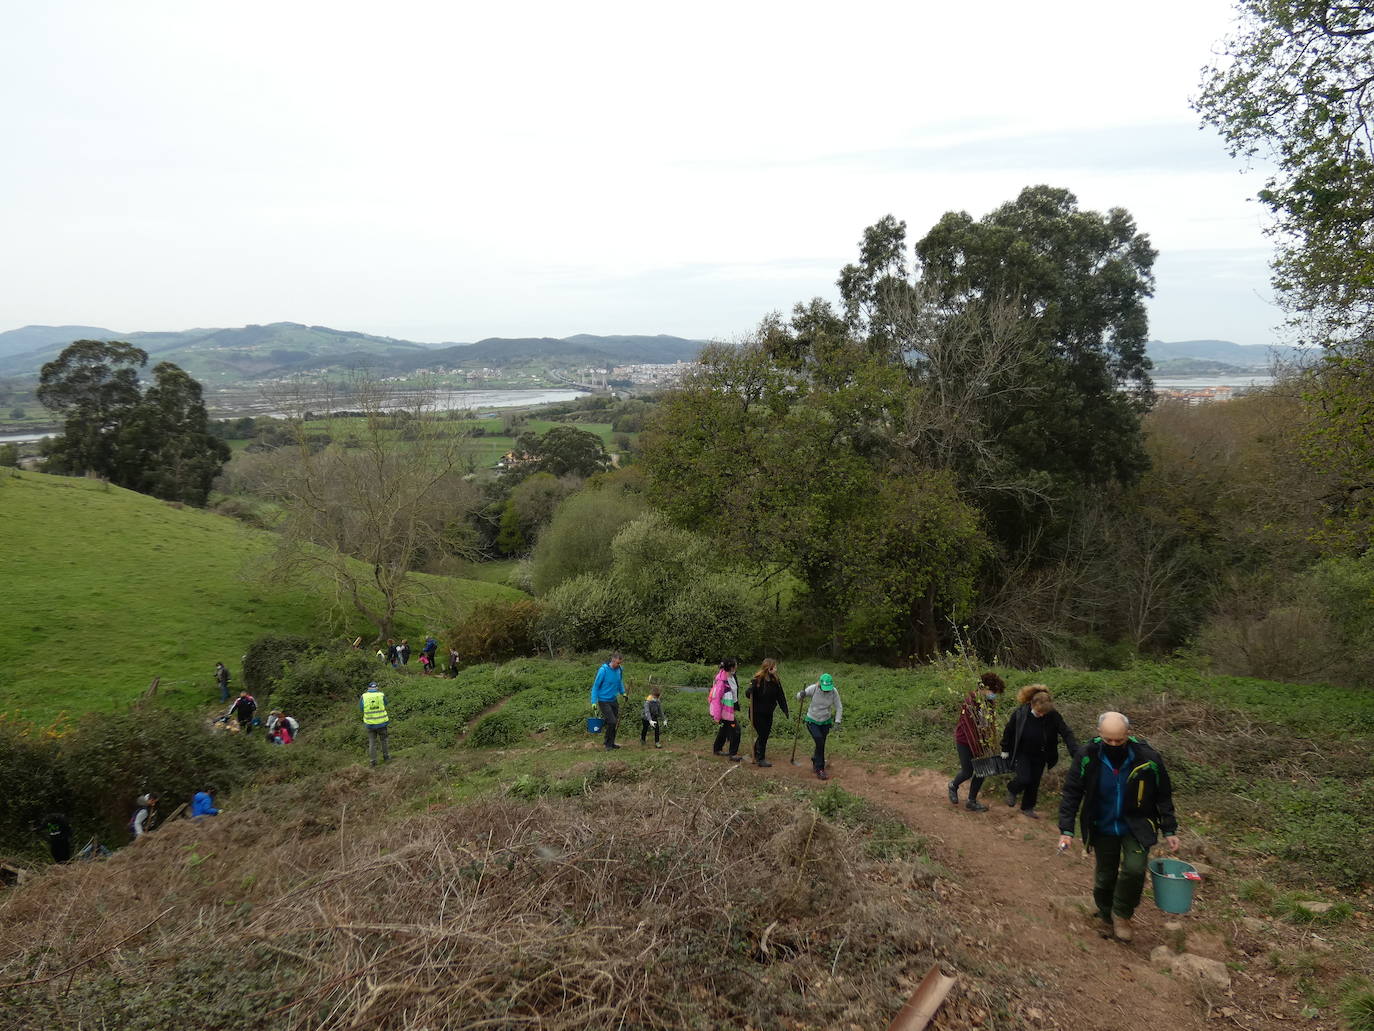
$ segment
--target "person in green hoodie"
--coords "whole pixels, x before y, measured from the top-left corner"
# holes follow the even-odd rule
[[[798,702],[811,698],[804,720],[815,744],[812,760],[814,774],[821,780],[827,780],[825,748],[828,735],[832,728],[839,726],[842,718],[842,705],[840,694],[831,675],[824,672],[816,683],[808,686],[796,696]]]

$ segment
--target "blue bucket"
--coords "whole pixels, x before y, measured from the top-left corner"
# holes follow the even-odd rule
[[[592,717],[587,719],[587,730],[589,734],[598,734],[602,732],[604,725],[604,720],[599,717]]]
[[[1190,911],[1196,886],[1201,880],[1192,865],[1176,859],[1157,858],[1149,861],[1148,867],[1151,875],[1154,898],[1158,909],[1171,914],[1183,914]]]

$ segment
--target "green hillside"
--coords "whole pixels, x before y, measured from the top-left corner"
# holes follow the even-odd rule
[[[161,691],[177,706],[192,706],[214,698],[211,673],[216,661],[224,661],[236,675],[245,645],[263,632],[330,633],[326,596],[304,584],[289,589],[253,581],[272,544],[271,535],[215,514],[171,505],[97,481],[26,473],[0,477],[0,512],[6,543],[0,555],[0,627],[0,712],[45,722],[65,712],[106,711],[119,707],[145,689],[153,677],[162,677]],[[454,579],[440,583],[462,604],[516,593],[496,584]],[[332,632],[364,635],[371,630],[357,619]],[[405,632],[420,634],[425,612]],[[442,626],[443,612],[429,614]]]

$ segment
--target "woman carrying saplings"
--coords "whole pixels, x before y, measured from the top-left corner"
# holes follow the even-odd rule
[[[949,801],[955,805],[959,804],[958,787],[965,782],[970,782],[965,808],[974,812],[986,812],[988,807],[978,801],[978,795],[985,779],[974,775],[973,758],[993,752],[994,715],[995,703],[1005,690],[1005,682],[994,672],[985,672],[980,678],[979,687],[965,695],[954,734],[954,739],[960,763],[960,772],[947,786]]]

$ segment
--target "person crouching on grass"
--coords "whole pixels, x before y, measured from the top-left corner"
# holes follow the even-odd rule
[[[660,737],[661,728],[666,725],[661,702],[661,689],[653,687],[643,703],[642,715],[641,746],[647,744],[647,735],[652,726],[654,736],[654,748],[661,748]]]
[[[1068,849],[1080,809],[1084,848],[1096,854],[1093,895],[1099,919],[1110,924],[1116,939],[1126,942],[1133,940],[1132,916],[1141,898],[1149,854],[1161,831],[1171,852],[1179,851],[1178,826],[1172,798],[1172,784],[1161,755],[1138,737],[1131,736],[1127,716],[1111,710],[1098,717],[1098,735],[1073,759],[1064,784],[1059,815],[1059,850]]]
[[[810,696],[811,700],[804,721],[815,745],[812,759],[814,774],[821,780],[827,780],[825,749],[827,737],[832,728],[840,725],[842,714],[842,706],[840,694],[830,674],[824,672],[816,683],[808,686],[795,697],[799,702]]]

